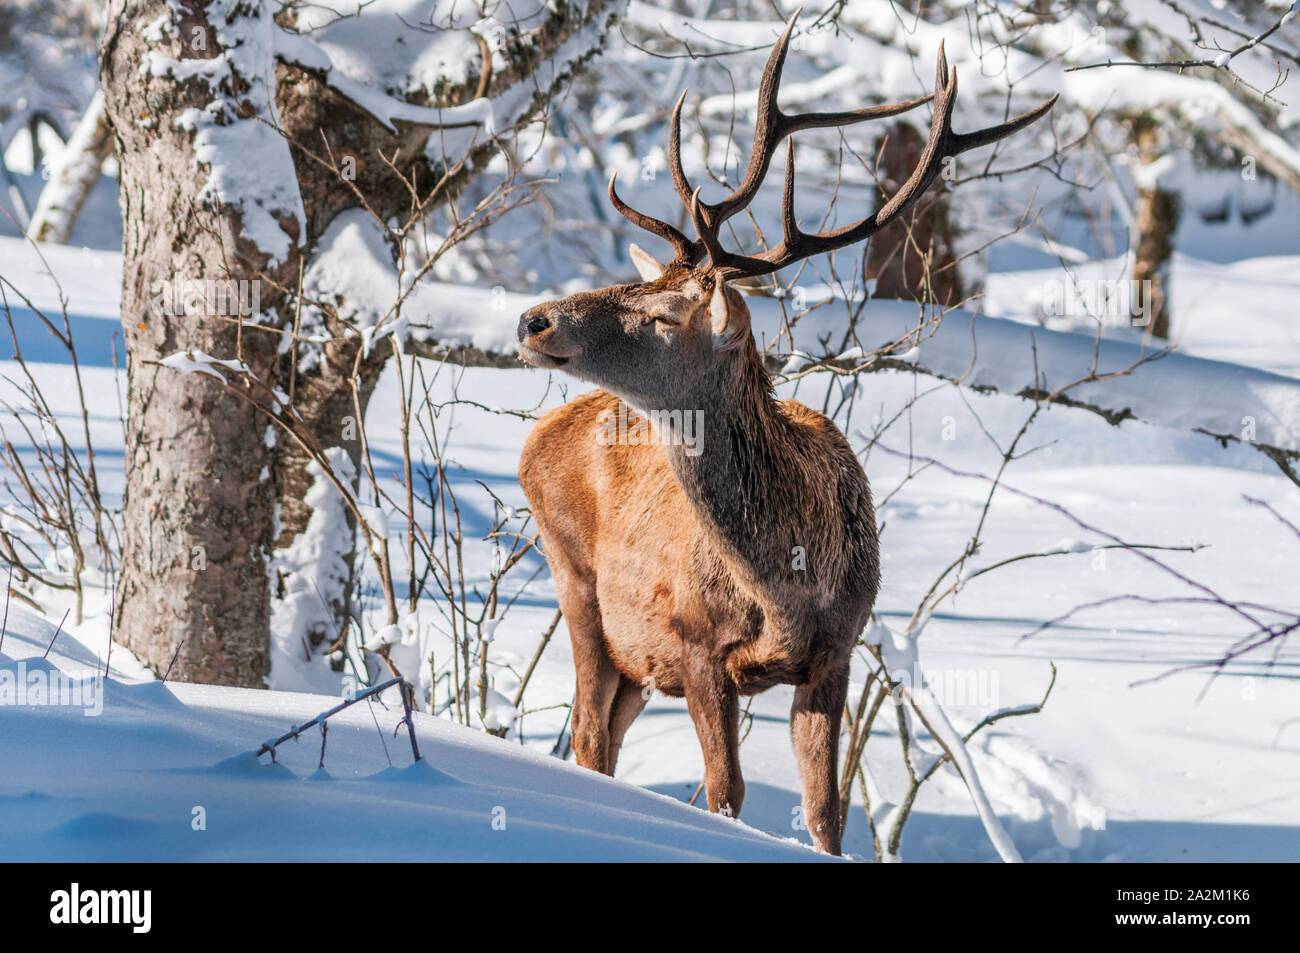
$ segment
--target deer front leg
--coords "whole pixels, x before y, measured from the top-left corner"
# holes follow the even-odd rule
[[[684,688],[689,710],[701,747],[705,764],[705,783],[708,808],[712,812],[738,818],[742,807],[745,790],[738,757],[738,730],[739,712],[736,686],[722,666],[711,659],[706,648],[684,642],[682,657]]]
[[[569,631],[576,677],[575,693],[570,725],[571,741],[576,761],[580,766],[605,774],[613,774],[609,730],[611,707],[620,682],[620,674],[607,653],[594,580],[577,573],[562,553],[557,551],[547,555],[556,583],[558,601]]]
[[[583,767],[612,776],[615,763],[611,755],[609,725],[611,705],[619,683],[619,673],[607,656],[591,654],[584,658],[579,657],[578,645],[575,640],[576,690],[571,722],[571,741],[577,763]]]
[[[802,781],[804,818],[816,849],[838,856],[841,851],[838,782],[838,753],[841,719],[847,693],[849,666],[847,660],[820,667],[810,680],[796,687],[791,713],[792,742]]]

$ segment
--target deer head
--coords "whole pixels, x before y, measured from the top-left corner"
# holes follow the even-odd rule
[[[521,317],[517,333],[521,358],[537,367],[559,369],[600,386],[622,398],[628,405],[644,410],[682,404],[711,369],[725,365],[746,343],[753,349],[749,313],[739,295],[708,270],[672,264],[664,267],[635,245],[630,253],[644,280],[640,282],[580,293],[532,308]]]
[[[748,310],[728,281],[766,275],[809,257],[861,242],[906,213],[934,182],[945,159],[1011,135],[1038,120],[1052,108],[1057,96],[1006,123],[969,133],[955,133],[950,125],[957,92],[956,69],[949,70],[942,44],[938,52],[934,93],[917,99],[844,112],[786,114],[776,105],[781,73],[799,12],[794,12],[774,46],[760,82],[754,140],[743,180],[729,196],[716,203],[705,203],[686,178],[681,161],[681,112],[686,93],[679,98],[672,113],[669,154],[670,170],[677,193],[689,213],[697,237],[692,241],[674,226],[633,209],[620,199],[611,176],[608,199],[624,217],[674,246],[676,256],[665,266],[634,245],[629,253],[643,281],[577,294],[532,308],[521,317],[517,331],[521,358],[537,367],[559,369],[600,386],[640,409],[674,403],[692,392],[696,383],[725,376],[729,367],[752,362],[753,343]],[[932,100],[934,105],[929,139],[915,170],[901,188],[873,213],[852,224],[824,232],[804,232],[798,227],[795,209],[795,171],[793,138],[788,144],[782,207],[783,241],[755,255],[725,251],[718,236],[725,223],[752,203],[781,141],[802,129],[842,126],[900,114]]]

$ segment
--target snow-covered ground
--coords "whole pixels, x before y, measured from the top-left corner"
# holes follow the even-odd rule
[[[417,713],[416,728],[422,761],[415,763],[404,731],[393,737],[402,710],[395,696],[369,709],[364,701],[330,720],[323,769],[318,732],[280,748],[277,764],[253,756],[259,745],[338,703],[336,698],[135,680],[129,662],[96,686],[67,691],[59,705],[39,703],[5,707],[0,759],[7,767],[1,789],[0,856],[7,860],[496,860],[716,860],[791,861],[824,859],[810,850],[560,761],[498,742],[476,731]],[[103,668],[87,646],[38,617],[13,609],[0,660],[0,684],[11,671],[34,700],[35,686],[48,684],[52,671],[84,679]]]
[[[350,708],[330,731],[324,772],[317,772],[318,734],[288,744],[276,768],[253,764],[255,747],[337,702],[330,696],[140,683],[146,675],[120,646],[97,718],[72,707],[0,707],[0,858],[426,858],[811,859],[793,819],[800,788],[785,724],[792,692],[781,687],[756,698],[741,755],[748,791],[740,825],[685,806],[701,781],[702,759],[683,701],[655,696],[628,735],[613,783],[550,757],[572,691],[572,666],[562,625],[529,683],[526,715],[506,742],[421,714],[416,727],[427,766],[413,768],[396,710]],[[1243,631],[1229,615],[1203,606],[1126,601],[1100,607],[1026,638],[1039,624],[1083,603],[1132,592],[1151,600],[1187,592],[1133,553],[1090,550],[1099,539],[1052,510],[1010,493],[994,499],[978,566],[1082,537],[1076,552],[1021,563],[980,577],[937,611],[920,639],[921,661],[959,729],[995,709],[1038,701],[1056,664],[1057,684],[1042,714],[1002,722],[976,737],[970,749],[993,805],[1026,861],[1300,859],[1300,647],[1286,644],[1234,661],[1216,676],[1172,669],[1217,658]],[[1083,410],[1055,406],[1036,421],[1026,445],[1042,448],[1011,467],[1009,486],[1063,505],[1083,521],[1136,543],[1204,545],[1196,553],[1163,552],[1164,561],[1230,597],[1298,610],[1300,541],[1246,496],[1264,501],[1300,524],[1300,491],[1257,451],[1188,432],[1186,410],[1270,419],[1280,443],[1296,439],[1300,322],[1295,305],[1297,256],[1216,265],[1180,257],[1173,278],[1183,370],[1132,390],[1148,404],[1118,428]],[[913,477],[881,507],[884,585],[877,611],[886,624],[900,629],[935,576],[961,549],[981,511],[986,485],[931,469]],[[55,247],[46,252],[76,315],[103,481],[110,495],[121,492],[121,431],[109,345],[116,316],[117,256]],[[494,514],[479,479],[511,506],[525,502],[515,480],[518,452],[531,423],[464,404],[456,408],[447,450],[466,522],[468,574],[480,582],[490,573],[491,547],[478,541]],[[993,473],[999,456],[988,434],[1006,442],[1031,409],[1023,399],[944,387],[917,404],[905,429],[891,431],[884,443],[968,472]],[[909,861],[997,859],[959,778],[947,767],[921,791],[900,852]],[[554,590],[541,562],[530,553],[516,574],[540,570],[496,631],[491,656],[495,691],[510,696],[554,611]],[[582,388],[538,371],[473,368],[456,380],[458,396],[490,407],[553,406]],[[0,671],[37,670],[65,603],[51,597],[44,622],[16,604],[11,610]],[[1035,320],[1034,293],[1057,272],[996,273],[989,279],[988,332]],[[72,675],[102,669],[107,630],[102,599],[93,594],[88,622],[56,640],[48,662]],[[890,370],[862,376],[854,444],[873,416],[889,417],[934,379]],[[400,465],[396,379],[385,375],[370,406],[369,437],[383,481]],[[898,800],[905,782],[892,720],[881,719],[867,757],[884,800]],[[0,242],[0,271],[45,308],[53,295],[19,242]],[[882,501],[909,473],[906,459],[875,451],[865,465]],[[59,414],[74,410],[66,364],[38,367]],[[847,853],[871,857],[870,833],[856,797],[845,839]],[[781,389],[819,408],[826,398],[827,375],[813,375]],[[880,302],[869,309],[865,328],[890,338],[898,309]],[[992,349],[980,354],[994,378],[1029,358]],[[205,808],[207,831],[192,830],[195,807]],[[272,682],[291,685],[297,675],[281,665]],[[968,336],[969,323],[952,316],[952,331]]]

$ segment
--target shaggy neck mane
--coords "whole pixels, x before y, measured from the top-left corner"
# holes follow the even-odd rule
[[[678,480],[725,562],[751,594],[764,603],[787,603],[790,584],[820,583],[824,593],[832,582],[824,573],[792,572],[792,549],[797,546],[809,548],[836,532],[841,521],[833,517],[833,483],[823,488],[809,461],[825,459],[812,448],[820,434],[790,419],[779,405],[753,339],[747,336],[743,349],[701,382],[689,405],[703,409],[703,450],[693,457],[678,446],[668,446],[669,461]],[[822,570],[839,568],[823,563]]]

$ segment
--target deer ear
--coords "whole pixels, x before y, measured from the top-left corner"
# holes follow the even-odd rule
[[[715,348],[724,348],[733,345],[748,330],[744,323],[743,307],[737,308],[734,304],[723,280],[719,277],[715,282],[714,290],[710,300],[709,309],[711,329]]]
[[[662,276],[666,268],[648,253],[635,244],[630,244],[628,248],[628,254],[643,281],[652,281]]]

